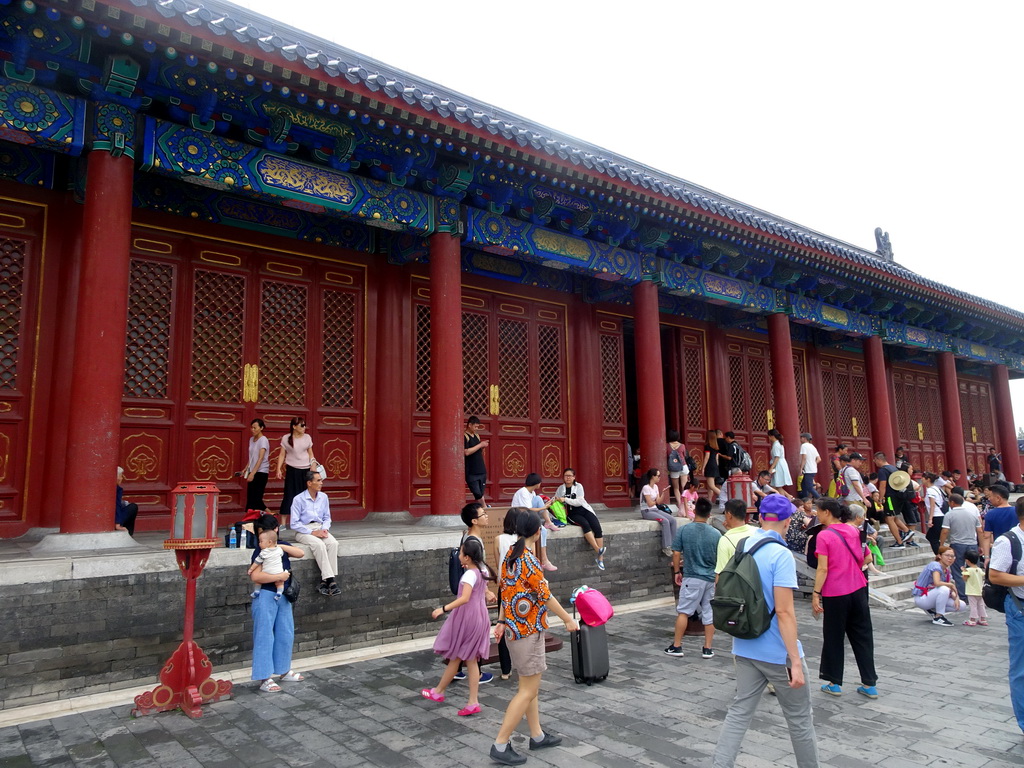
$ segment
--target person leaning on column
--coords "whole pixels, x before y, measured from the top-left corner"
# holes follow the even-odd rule
[[[338,542],[330,532],[331,520],[328,496],[320,490],[324,481],[318,472],[306,471],[306,490],[294,497],[291,508],[291,526],[296,534],[296,541],[310,548],[320,570],[322,580],[317,590],[323,595],[338,595],[341,591],[335,580],[338,570]]]

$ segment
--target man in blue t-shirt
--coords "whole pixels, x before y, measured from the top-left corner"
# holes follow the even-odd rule
[[[704,660],[714,657],[712,646],[714,631],[710,601],[714,596],[717,549],[721,534],[710,525],[711,503],[705,498],[699,498],[695,503],[695,516],[692,523],[679,526],[673,540],[672,549],[673,567],[675,582],[680,587],[673,644],[664,650],[666,654],[679,657],[683,656],[681,645],[691,615],[698,611],[704,626],[704,644],[701,655]]]
[[[1009,503],[1009,491],[1002,484],[994,484],[986,489],[985,493],[992,507],[985,513],[983,531],[983,539],[980,543],[982,553],[988,556],[995,540],[1015,526],[1017,522],[1016,513]]]
[[[762,502],[760,513],[762,529],[752,534],[742,546],[745,551],[767,536],[782,546],[765,545],[753,556],[758,568],[768,609],[776,611],[769,629],[757,638],[747,639],[733,638],[733,652],[736,663],[737,691],[727,713],[713,759],[712,768],[732,768],[763,691],[768,683],[773,684],[788,725],[798,768],[818,768],[819,763],[809,690],[806,684],[807,669],[797,631],[793,592],[797,587],[796,570],[792,554],[785,544],[785,538],[794,509],[792,502],[779,495],[771,495]]]

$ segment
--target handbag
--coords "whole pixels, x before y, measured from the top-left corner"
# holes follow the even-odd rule
[[[316,472],[320,474],[322,480],[326,481],[328,478],[326,467],[321,463],[317,462],[317,468]]]
[[[300,582],[293,577],[288,580],[283,593],[286,599],[291,603],[296,603],[300,596],[301,589]]]
[[[465,570],[459,559],[459,555],[462,545],[465,540],[466,536],[464,533],[458,547],[452,549],[449,554],[449,561],[448,565],[449,573],[449,584],[452,594],[458,596],[459,594],[459,585]]]

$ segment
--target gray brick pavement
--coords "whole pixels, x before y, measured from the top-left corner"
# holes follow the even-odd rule
[[[441,667],[428,651],[312,671],[302,684],[285,684],[283,694],[261,694],[254,684],[237,686],[234,699],[209,706],[199,722],[174,712],[132,720],[129,705],[0,729],[0,767],[41,766],[81,766],[91,768],[209,768],[299,766],[475,767],[491,764],[485,755],[515,684],[497,682],[481,687],[482,715],[463,719],[454,714],[464,701],[461,683],[451,686],[446,704],[422,700],[418,690],[437,681]],[[806,602],[799,604],[801,634],[812,675],[814,714],[823,765],[838,768],[914,768],[918,766],[977,768],[1024,766],[1024,740],[1008,706],[1006,632],[998,619],[989,628],[934,628],[919,611],[874,613],[881,697],[874,702],[855,695],[856,667],[848,653],[846,691],[839,699],[817,693],[816,673],[821,625],[811,620]],[[568,768],[708,765],[734,687],[728,637],[716,637],[716,658],[700,660],[698,638],[686,637],[681,660],[661,653],[671,636],[673,613],[667,607],[625,615],[611,621],[612,673],[607,682],[590,687],[572,683],[568,647],[550,656],[542,694],[542,722],[566,737],[561,747],[529,754],[531,766]],[[777,702],[766,693],[736,765],[747,768],[794,767],[787,730]],[[526,746],[523,732],[515,737],[517,748]]]

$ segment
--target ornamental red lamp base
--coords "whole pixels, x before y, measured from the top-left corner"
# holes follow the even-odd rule
[[[136,697],[132,716],[140,716],[165,711],[180,709],[191,718],[196,719],[202,716],[201,706],[231,696],[233,685],[230,681],[212,679],[213,670],[208,658],[194,641],[186,641],[181,643],[164,665],[160,674],[161,685]]]

